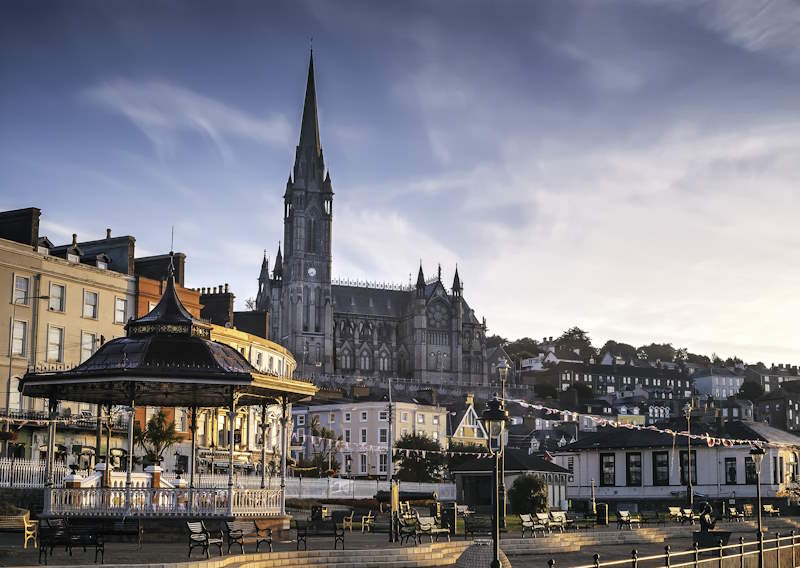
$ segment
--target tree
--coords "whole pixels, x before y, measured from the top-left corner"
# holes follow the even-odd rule
[[[561,336],[556,341],[556,348],[564,350],[568,350],[577,354],[582,357],[587,358],[596,354],[596,351],[592,345],[591,340],[587,332],[576,326],[574,326],[563,332]]]
[[[542,351],[537,341],[529,337],[525,337],[506,344],[504,347],[512,361],[518,361],[527,358],[535,356]]]
[[[152,464],[159,464],[163,459],[164,452],[172,446],[180,441],[180,438],[176,432],[174,421],[169,421],[164,411],[159,409],[159,412],[150,418],[146,425],[145,430],[142,430],[138,423],[135,424],[134,439],[136,444],[140,446],[145,452],[145,460]]]
[[[337,437],[332,429],[320,425],[318,416],[314,415],[311,420],[312,450],[312,457],[304,467],[313,467],[317,468],[319,477],[329,477],[334,475],[339,469],[339,463],[335,456],[336,442],[342,440],[341,436]]]
[[[513,512],[517,514],[530,514],[544,512],[548,512],[547,493],[547,486],[544,480],[540,476],[528,474],[523,474],[516,478],[512,486],[508,492],[508,496]]]
[[[256,309],[256,302],[254,298],[252,297],[248,297],[250,298],[245,299],[244,304],[245,302],[245,307],[250,311],[255,311]]]
[[[686,362],[688,363],[700,365],[707,365],[711,363],[711,361],[708,356],[687,352],[686,355]]]
[[[503,346],[507,344],[508,340],[501,336],[495,334],[490,336],[486,337],[486,345],[487,349],[493,349],[499,346]]]
[[[631,345],[624,343],[619,343],[613,340],[608,340],[598,352],[599,356],[605,353],[609,353],[613,355],[622,357],[627,360],[636,358],[637,352],[636,348]]]
[[[676,350],[671,343],[666,343],[662,344],[650,343],[652,344],[639,347],[637,351],[638,358],[650,361],[654,361],[659,360],[663,362],[672,362],[675,360]]]
[[[398,449],[416,450],[411,452],[398,452],[398,461],[399,467],[397,478],[401,481],[424,482],[432,482],[441,480],[444,460],[439,443],[422,433],[404,434],[394,446]]]
[[[761,384],[751,381],[744,381],[738,393],[738,398],[748,400],[754,402],[764,394],[764,390]]]

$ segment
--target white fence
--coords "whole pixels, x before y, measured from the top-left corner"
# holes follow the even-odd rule
[[[130,490],[115,488],[56,488],[50,492],[50,505],[52,514],[70,516],[136,516],[161,517],[226,516],[229,512],[229,498],[233,498],[231,509],[235,516],[251,516],[278,515],[280,511],[280,489],[233,489],[231,493],[227,489],[139,488]]]
[[[374,497],[378,490],[389,491],[389,484],[385,481],[336,478],[312,478],[286,477],[286,498],[316,498],[365,499]],[[420,483],[399,481],[400,491],[427,492],[435,492],[441,501],[454,501],[456,497],[455,483]],[[210,475],[210,474],[195,476],[195,486],[199,488],[226,488],[229,476],[222,474]],[[260,488],[261,479],[259,475],[234,475],[234,487],[255,489]],[[275,489],[280,487],[280,477],[274,476],[265,478],[265,487]],[[176,476],[171,473],[163,473],[162,478],[173,484]]]
[[[0,487],[14,487],[25,488],[44,487],[46,480],[46,461],[18,459],[0,458]],[[59,487],[64,485],[64,478],[67,473],[67,468],[64,464],[56,463],[54,472],[55,486]]]

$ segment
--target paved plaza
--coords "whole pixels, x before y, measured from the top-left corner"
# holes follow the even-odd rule
[[[673,552],[692,549],[691,532],[695,527],[683,527],[667,526],[665,537],[661,527],[648,534],[647,529],[620,532],[610,528],[569,533],[565,536],[557,534],[524,541],[531,546],[525,554],[509,554],[510,560],[515,568],[547,568],[549,558],[555,559],[558,568],[591,564],[595,553],[599,554],[602,561],[630,559],[632,548],[636,549],[640,556],[663,554],[665,544],[669,544]],[[186,537],[180,536],[173,542],[145,543],[140,551],[135,544],[127,542],[110,542],[106,543],[105,565],[130,564],[161,564],[187,561],[187,548]],[[26,550],[21,547],[22,538],[20,533],[0,533],[0,566],[38,565],[38,550],[30,547]],[[363,534],[358,531],[346,534],[346,546],[348,550],[374,550],[376,562],[382,557],[381,551],[407,547],[396,543],[389,543],[387,534]],[[48,561],[51,566],[93,564],[94,553],[76,548],[71,557],[62,549],[56,551]],[[562,546],[576,534],[583,536],[597,536],[604,540],[611,539],[624,541],[608,544],[586,544],[579,550],[553,552],[553,547]],[[283,533],[283,537],[275,540],[274,548],[276,552],[295,550],[294,531]],[[737,542],[740,536],[750,541],[754,537],[752,528],[746,525],[734,525],[725,528],[732,531],[731,543]],[[333,541],[332,537],[309,537],[309,550],[323,551],[332,550]],[[506,536],[504,540],[509,548],[512,542],[519,542],[517,533]],[[251,544],[245,547],[246,554],[255,552],[255,546]],[[191,560],[201,560],[201,553],[196,549]],[[662,565],[659,561],[648,564],[648,566]],[[775,527],[788,533],[788,527]]]

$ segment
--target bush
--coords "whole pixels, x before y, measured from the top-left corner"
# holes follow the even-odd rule
[[[547,496],[547,486],[543,479],[539,476],[525,474],[516,478],[511,488],[508,492],[508,498],[514,513],[521,514],[529,514],[548,511]]]

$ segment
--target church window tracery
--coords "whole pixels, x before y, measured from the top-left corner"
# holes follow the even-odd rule
[[[370,370],[370,356],[368,351],[365,350],[361,352],[360,361],[360,369],[366,371]]]

